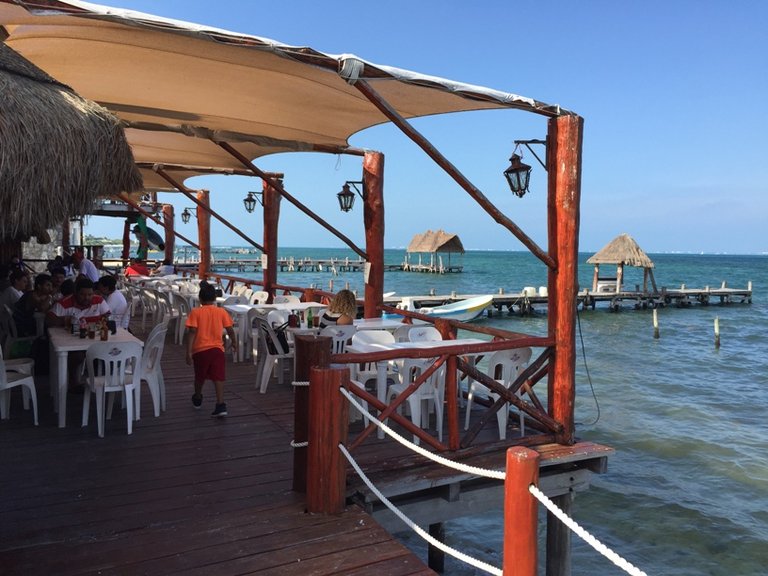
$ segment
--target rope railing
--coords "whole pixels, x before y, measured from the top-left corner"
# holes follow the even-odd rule
[[[441,465],[460,471],[482,477],[504,481],[507,479],[507,472],[482,468],[459,463],[428,451],[403,437],[366,410],[347,389],[341,388],[340,392],[352,406],[362,413],[368,413],[368,419],[393,439],[410,450]],[[503,576],[503,572],[494,566],[473,558],[440,542],[414,523],[378,490],[360,468],[345,446],[341,444],[338,447],[363,481],[382,503],[409,527],[431,544],[446,553],[470,565],[489,573]],[[614,564],[632,576],[648,576],[644,572],[610,549],[566,514],[535,485],[531,484],[528,489],[530,493],[573,532]]]

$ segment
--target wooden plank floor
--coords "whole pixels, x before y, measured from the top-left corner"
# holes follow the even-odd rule
[[[152,414],[150,397],[145,387],[142,397],[142,418],[128,437],[124,412],[117,412],[107,424],[105,439],[97,438],[94,410],[89,428],[80,428],[82,396],[68,395],[68,428],[57,429],[45,377],[38,378],[40,427],[33,427],[31,413],[22,411],[19,390],[12,392],[11,420],[0,422],[0,575],[183,574],[188,575],[283,574],[324,575],[338,574],[397,575],[433,574],[420,560],[354,505],[339,517],[304,514],[303,496],[291,491],[292,451],[290,447],[293,413],[291,387],[271,384],[267,394],[261,395],[253,387],[253,367],[249,364],[228,364],[226,399],[230,415],[223,419],[212,419],[213,389],[205,389],[203,409],[196,411],[191,406],[192,372],[184,363],[183,349],[171,343],[170,335],[162,363],[168,392],[168,410],[156,419]]]

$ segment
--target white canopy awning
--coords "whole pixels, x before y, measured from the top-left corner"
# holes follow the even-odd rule
[[[521,96],[366,62],[351,55],[328,55],[306,47],[289,46],[268,39],[72,0],[49,0],[42,9],[39,3],[21,0],[0,0],[0,24],[5,30],[7,44],[54,77],[117,115],[127,125],[126,133],[137,163],[169,165],[179,181],[212,170],[243,169],[242,164],[214,143],[225,140],[248,159],[284,151],[344,152],[350,137],[359,131],[387,120],[352,84],[357,79],[366,79],[399,114],[406,118],[450,112],[496,108],[515,108],[553,117],[568,111]],[[143,171],[147,189],[171,189],[171,185],[150,170]]]

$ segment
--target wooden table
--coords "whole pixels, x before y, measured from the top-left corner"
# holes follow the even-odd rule
[[[58,411],[58,428],[64,428],[66,424],[66,399],[68,384],[67,360],[69,352],[78,351],[86,351],[91,345],[102,341],[98,339],[80,338],[78,334],[73,335],[62,327],[51,327],[48,331],[50,344],[51,368],[51,383],[56,383],[57,390],[54,395],[54,406]],[[119,345],[120,343],[133,342],[139,343],[143,348],[143,341],[137,338],[125,329],[118,327],[116,334],[109,334],[109,342]]]

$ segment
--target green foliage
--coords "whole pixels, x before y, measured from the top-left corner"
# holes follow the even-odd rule
[[[122,243],[122,238],[115,239],[111,239],[104,237],[99,237],[88,234],[86,234],[84,238],[85,245],[103,245],[114,244],[121,245]]]

